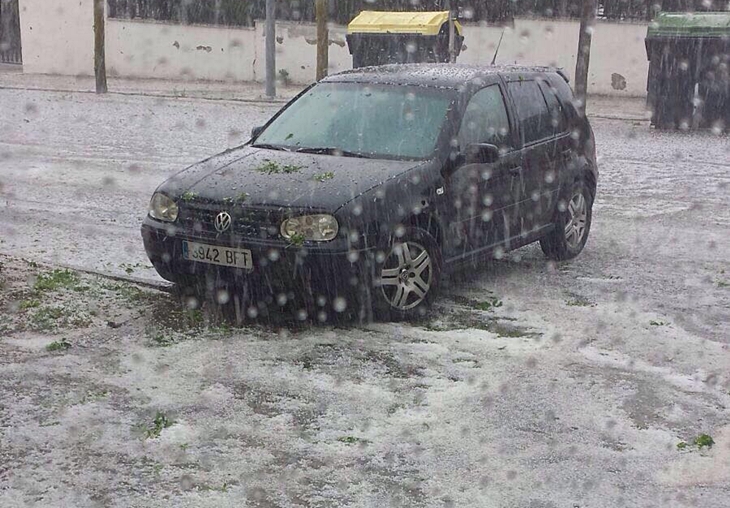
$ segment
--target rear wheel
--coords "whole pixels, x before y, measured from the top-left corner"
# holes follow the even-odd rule
[[[376,266],[373,294],[376,313],[380,316],[393,319],[411,319],[425,316],[439,282],[441,267],[441,251],[435,239],[427,232],[418,228],[409,228],[401,238],[392,238],[390,244],[381,251],[383,259]]]
[[[570,259],[578,255],[583,249],[587,241],[591,224],[593,199],[590,191],[583,180],[574,183],[565,199],[560,202],[555,213],[554,223],[555,227],[552,232],[540,240],[541,249],[548,258],[556,260],[563,260]]]

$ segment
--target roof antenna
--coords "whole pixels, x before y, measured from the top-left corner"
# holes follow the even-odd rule
[[[492,67],[495,64],[498,54],[501,44],[505,32],[504,28],[503,31],[500,37],[495,53],[491,62]]]

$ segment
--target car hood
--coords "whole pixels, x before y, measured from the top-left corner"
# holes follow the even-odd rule
[[[372,188],[391,178],[423,163],[422,161],[406,161],[358,158],[328,155],[310,154],[273,150],[244,146],[220,154],[188,168],[170,178],[160,189],[175,198],[216,202],[231,200],[242,200],[251,205],[309,208],[332,211]]]

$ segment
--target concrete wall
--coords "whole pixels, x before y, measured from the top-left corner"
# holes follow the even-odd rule
[[[173,79],[193,79],[223,81],[251,81],[255,78],[253,70],[256,63],[255,30],[195,26],[185,26],[142,21],[130,22],[110,19],[107,23],[107,67],[109,75],[115,76],[164,78]]]
[[[93,51],[94,47],[93,20],[93,0],[19,0],[23,65],[23,72],[30,73],[76,75],[89,75],[94,73]]]
[[[135,20],[107,20],[107,68],[110,75],[150,78],[250,81],[263,81],[265,73],[264,51],[265,29],[259,22],[254,30],[203,26],[187,26]],[[50,8],[47,0],[20,0],[24,73],[93,74],[93,18],[92,0],[54,0]],[[644,46],[645,24],[598,23],[594,31],[588,89],[593,93],[644,97],[648,66]],[[578,21],[532,20],[516,20],[513,28],[506,29],[497,62],[562,66],[571,76],[574,70],[579,26]],[[314,25],[280,22],[277,26],[276,69],[285,69],[293,83],[306,84],[315,80],[316,34]],[[465,29],[465,48],[458,62],[487,65],[491,62],[502,28],[468,25]],[[346,47],[345,28],[335,26],[330,29],[330,73],[351,68],[351,57]]]

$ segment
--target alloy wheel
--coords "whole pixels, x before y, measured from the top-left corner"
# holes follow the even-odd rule
[[[380,281],[381,289],[386,300],[393,308],[403,311],[414,308],[424,301],[433,282],[433,264],[430,254],[422,245],[412,241],[407,241],[394,244],[382,268]]]
[[[579,247],[585,235],[588,209],[586,199],[581,191],[575,193],[568,204],[568,211],[569,217],[565,229],[565,236],[567,244],[574,249]]]

